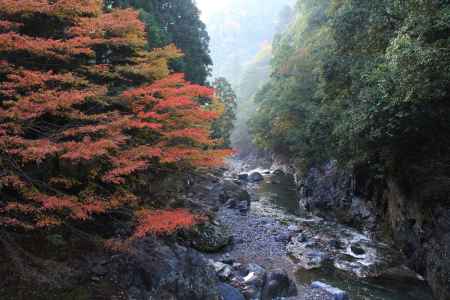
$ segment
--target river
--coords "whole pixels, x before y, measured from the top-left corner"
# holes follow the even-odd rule
[[[252,198],[249,212],[241,215],[234,210],[224,208],[219,213],[220,220],[231,228],[236,243],[219,256],[225,256],[244,263],[255,262],[267,268],[283,268],[295,279],[300,294],[307,292],[310,284],[314,281],[321,281],[346,291],[352,300],[433,300],[432,293],[423,279],[403,265],[402,255],[390,245],[374,241],[364,234],[348,227],[309,215],[298,207],[296,187],[293,176],[287,175],[273,175],[270,170],[255,169],[265,176],[263,181],[256,183],[242,182]],[[239,172],[246,171],[250,173],[256,170],[243,170],[242,166],[227,175],[232,179]]]

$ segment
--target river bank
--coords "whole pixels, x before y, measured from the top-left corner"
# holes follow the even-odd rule
[[[422,278],[404,266],[404,259],[401,253],[390,245],[372,240],[370,236],[351,228],[310,215],[300,209],[297,200],[294,179],[290,176],[279,171],[260,168],[251,170],[255,165],[244,165],[239,162],[234,162],[222,180],[234,182],[250,194],[249,210],[245,211],[238,205],[231,208],[227,206],[220,208],[217,214],[217,220],[231,229],[234,243],[219,254],[208,254],[209,258],[215,261],[236,262],[240,264],[256,263],[267,270],[284,270],[297,286],[298,294],[297,299],[334,299],[328,294],[314,295],[314,289],[309,288],[313,281],[322,281],[346,291],[351,299],[372,299],[389,300],[432,299],[431,292]],[[250,174],[258,171],[263,177],[255,182],[251,182],[238,175],[244,173]]]

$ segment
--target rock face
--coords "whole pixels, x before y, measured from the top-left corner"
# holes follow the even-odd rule
[[[128,299],[140,300],[157,299],[183,299],[188,300],[219,299],[219,293],[217,289],[218,283],[214,270],[201,255],[194,250],[182,247],[175,244],[165,244],[158,240],[154,240],[149,238],[138,242],[136,253],[130,254],[124,254],[116,257],[108,265],[110,272],[110,280],[117,283],[124,290],[128,290]]]
[[[446,193],[431,193],[412,186],[405,188],[398,179],[387,177],[383,179],[373,179],[362,169],[356,171],[352,174],[338,169],[335,163],[331,162],[321,168],[313,168],[303,177],[297,176],[300,195],[299,200],[302,207],[326,219],[335,220],[373,233],[379,237],[392,239],[397,247],[405,253],[409,267],[424,277],[432,288],[436,299],[443,300],[450,299],[450,206],[448,195],[442,196]],[[351,248],[352,253],[356,255],[362,252],[359,246],[354,244]]]
[[[340,222],[360,229],[366,229],[373,232],[376,228],[375,208],[372,203],[364,201],[361,197],[354,193],[355,185],[355,179],[347,173],[338,169],[333,161],[321,168],[312,168],[307,175],[298,180],[300,195],[300,206],[306,210],[311,212],[326,219],[336,220]]]
[[[288,252],[295,260],[298,267],[305,270],[317,269],[325,265],[331,266],[359,278],[377,277],[393,266],[401,265],[404,261],[403,257],[389,245],[382,243],[375,242],[368,237],[347,226],[325,221],[319,218],[301,220],[298,226],[302,232],[292,237],[286,248]]]

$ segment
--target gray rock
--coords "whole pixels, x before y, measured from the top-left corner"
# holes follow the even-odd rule
[[[270,300],[281,297],[286,297],[295,296],[297,293],[297,289],[295,285],[289,278],[285,270],[275,270],[268,273],[262,296],[262,300]]]
[[[243,181],[247,181],[249,177],[250,176],[246,173],[242,173],[238,175],[238,179]]]
[[[259,182],[264,180],[264,178],[262,174],[258,172],[254,172],[249,175],[248,180],[252,182]]]
[[[302,234],[292,239],[287,246],[287,250],[290,255],[294,258],[299,266],[306,270],[316,269],[321,267],[325,261],[329,259],[329,257],[327,253],[311,247],[315,245],[309,242],[305,243],[303,241]]]
[[[219,199],[220,197],[222,203],[225,203],[230,200],[233,200],[237,202],[250,202],[250,196],[248,192],[241,186],[237,184],[231,180],[224,180],[221,186],[221,191],[218,191],[220,195],[219,194]]]
[[[275,170],[272,172],[273,175],[278,176],[284,176],[285,174],[285,172],[283,170],[279,169]]]
[[[364,255],[366,252],[362,246],[358,244],[352,244],[351,247],[352,254],[353,253],[359,256],[362,255]]]
[[[108,277],[111,282],[117,282],[118,286],[129,292],[129,299],[141,300],[156,299],[188,299],[197,300],[210,299],[219,300],[219,295],[217,289],[218,282],[214,270],[203,257],[195,250],[183,247],[173,243],[165,243],[151,238],[147,238],[140,241],[135,244],[135,251],[118,255],[110,265],[109,263],[110,271]]]
[[[230,278],[232,274],[232,270],[230,265],[225,263],[219,262],[210,261],[210,263],[213,267],[220,280],[224,281],[228,281]]]
[[[256,264],[249,264],[247,268],[248,273],[243,279],[243,293],[246,299],[262,299],[262,291],[266,281],[266,270],[260,266]]]
[[[223,281],[227,281],[231,278],[232,274],[232,271],[231,266],[227,265],[226,264],[225,268],[218,273],[219,278]]]
[[[324,291],[332,296],[333,296],[333,300],[349,300],[349,298],[348,294],[344,291],[337,288],[331,286],[325,283],[318,281],[311,283],[311,288],[323,290]]]
[[[218,286],[218,290],[220,295],[222,298],[222,300],[245,300],[244,296],[241,294],[239,290],[228,284],[224,283],[220,283]]]
[[[185,240],[190,242],[193,248],[203,252],[211,253],[214,252],[218,252],[231,243],[232,239],[232,236],[227,227],[220,224],[216,224],[207,223],[203,224],[197,225],[191,229],[183,232],[182,235]]]

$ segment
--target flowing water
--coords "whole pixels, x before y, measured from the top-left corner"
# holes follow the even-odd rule
[[[367,237],[347,227],[329,222],[320,222],[309,228],[312,239],[320,239],[322,235],[330,235],[336,238],[345,245],[350,245],[356,239],[364,245],[366,254],[359,256],[355,255],[344,248],[341,253],[337,253],[338,257],[348,257],[352,259],[350,263],[336,259],[333,264],[328,263],[317,269],[306,270],[300,267],[296,274],[297,283],[304,286],[308,286],[314,281],[321,281],[349,292],[351,300],[432,300],[432,294],[425,282],[413,272],[402,266],[390,269],[381,275],[374,278],[360,278],[354,274],[362,276],[371,266],[378,267],[376,263],[383,264],[395,262],[395,257],[385,261],[383,256],[392,255],[392,247],[372,241]],[[301,211],[298,205],[294,177],[287,175],[280,176],[268,175],[268,171],[258,170],[265,174],[265,180],[259,184],[251,185],[258,207],[271,206],[289,218],[300,218],[305,216],[305,212]],[[347,265],[351,267],[346,269]]]

